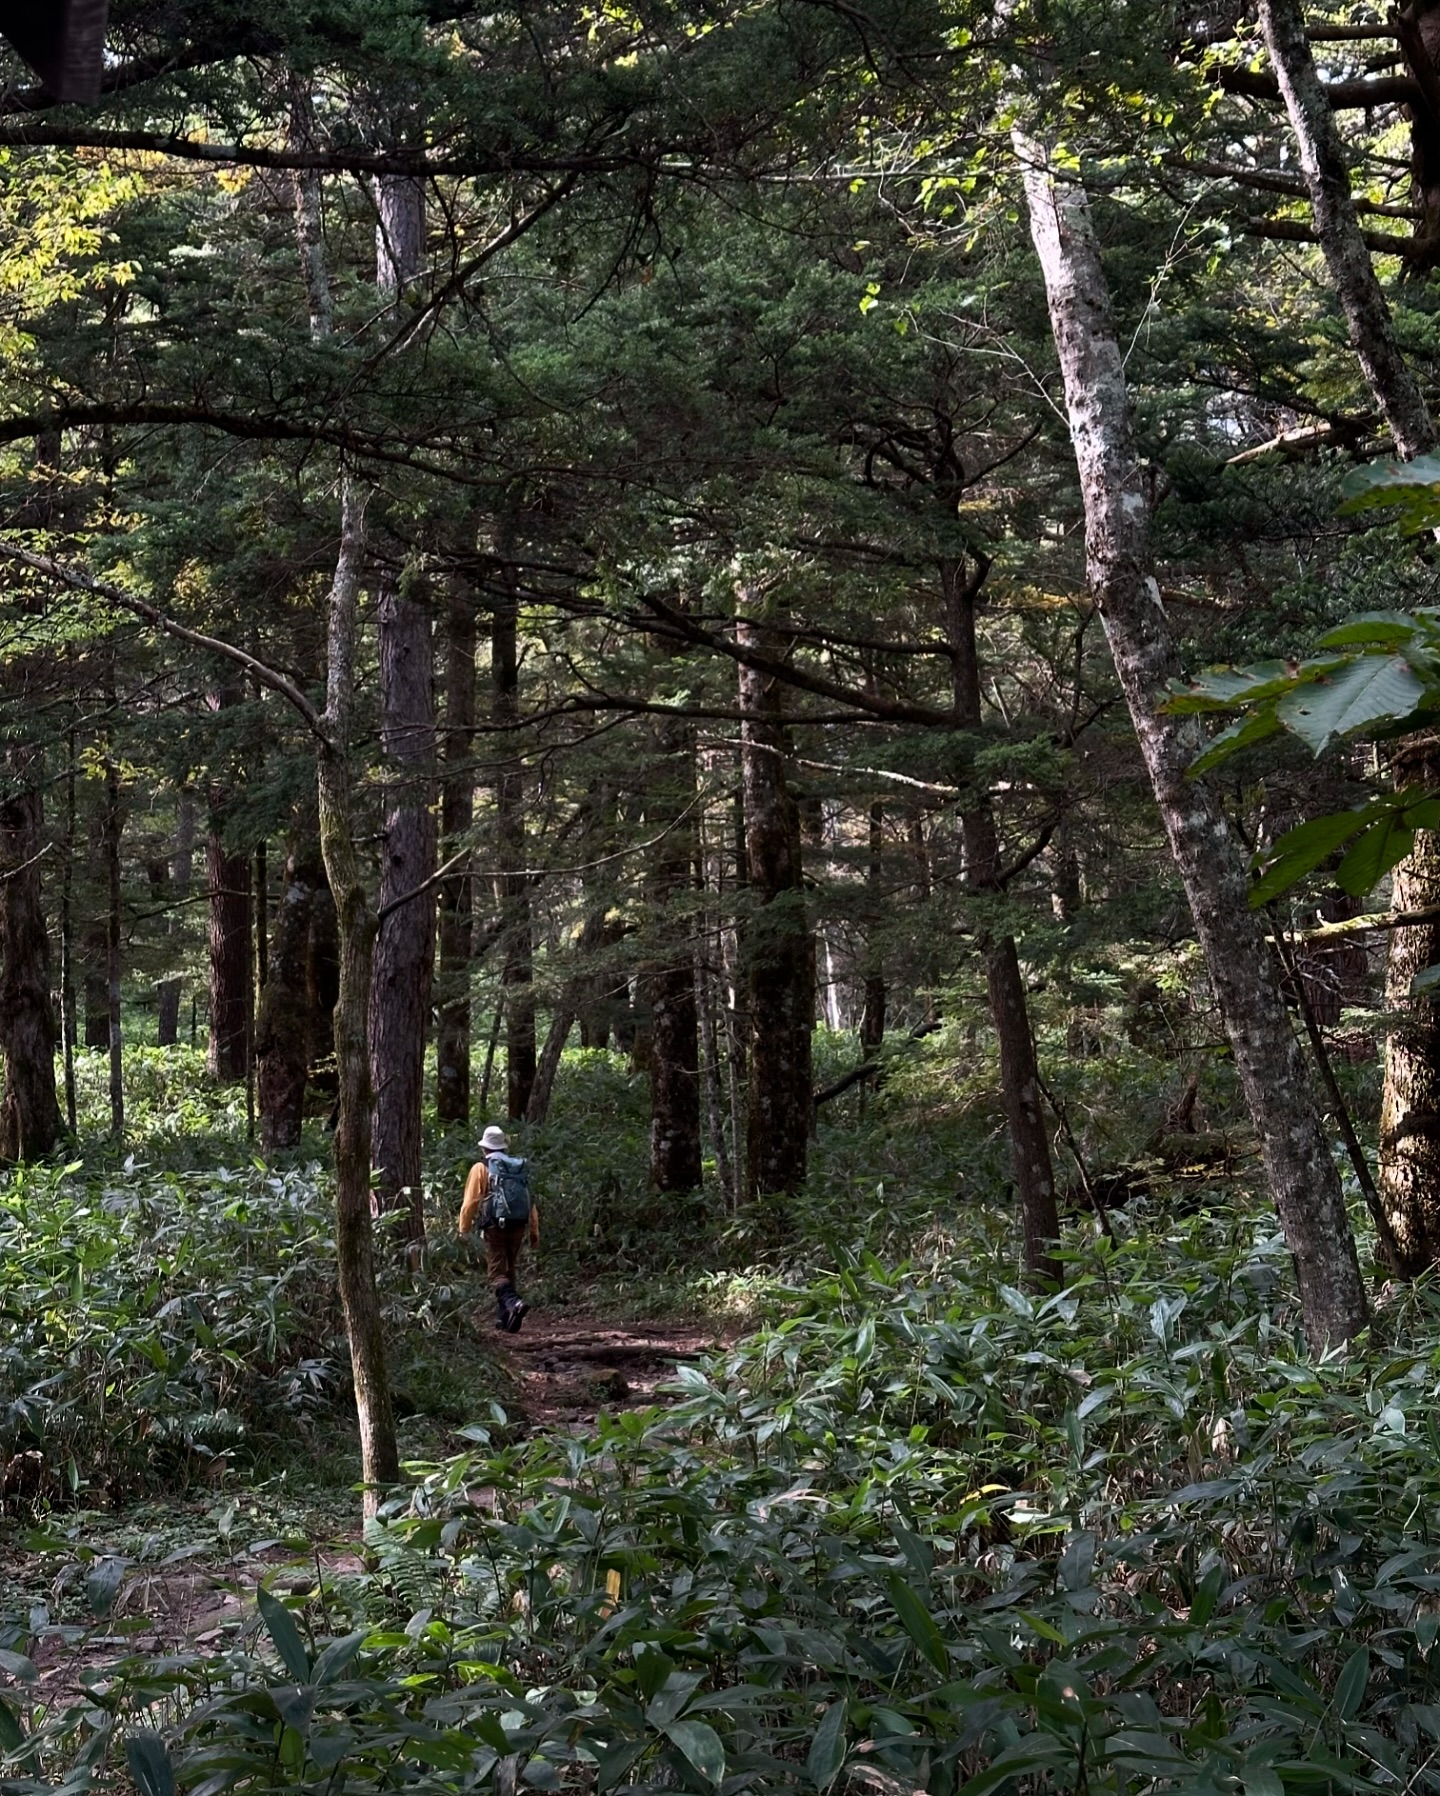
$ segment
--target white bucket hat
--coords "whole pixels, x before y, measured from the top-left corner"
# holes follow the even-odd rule
[[[481,1138],[481,1146],[484,1151],[505,1153],[508,1147],[508,1141],[505,1132],[497,1125],[490,1125],[484,1131]]]

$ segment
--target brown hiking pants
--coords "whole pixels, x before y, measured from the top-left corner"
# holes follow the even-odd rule
[[[526,1222],[493,1224],[483,1231],[487,1263],[487,1278],[492,1287],[498,1289],[507,1284],[514,1285],[519,1258],[527,1230]]]

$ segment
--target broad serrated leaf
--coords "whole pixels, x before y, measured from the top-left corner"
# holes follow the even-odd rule
[[[1425,639],[1426,634],[1415,617],[1407,613],[1391,611],[1360,613],[1321,636],[1316,646],[1320,648],[1350,648],[1365,645],[1391,646]]]
[[[1365,827],[1373,814],[1369,807],[1311,819],[1287,832],[1254,860],[1261,873],[1250,894],[1250,902],[1253,907],[1264,905],[1288,890]]]
[[[1311,681],[1278,699],[1276,710],[1281,722],[1318,754],[1338,739],[1357,734],[1379,723],[1408,718],[1427,697],[1427,687],[1403,655],[1359,655],[1318,680]]]
[[[1359,897],[1373,889],[1380,879],[1403,859],[1413,845],[1415,832],[1404,825],[1398,813],[1389,813],[1380,817],[1360,834],[1342,861],[1335,875],[1336,883],[1349,895]]]
[[[1218,734],[1192,762],[1189,771],[1192,776],[1202,775],[1234,754],[1278,734],[1283,727],[1273,707],[1268,706],[1254,714],[1243,716]]]
[[[1380,461],[1352,470],[1343,481],[1344,500],[1338,509],[1342,515],[1352,515],[1364,510],[1379,507],[1395,507],[1401,512],[1400,527],[1405,534],[1414,534],[1440,524],[1440,457],[1426,455],[1409,462]]]

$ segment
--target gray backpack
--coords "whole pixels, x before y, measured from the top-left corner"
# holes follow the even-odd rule
[[[523,1223],[528,1220],[531,1210],[528,1163],[525,1159],[498,1152],[486,1156],[486,1165],[489,1184],[484,1208],[485,1220],[483,1226]]]

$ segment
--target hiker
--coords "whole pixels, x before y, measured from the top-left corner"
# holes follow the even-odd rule
[[[530,1192],[528,1161],[509,1155],[507,1135],[498,1125],[489,1125],[480,1137],[483,1159],[473,1164],[467,1179],[459,1221],[459,1233],[466,1237],[477,1224],[486,1243],[487,1275],[498,1300],[496,1325],[505,1332],[518,1332],[529,1307],[514,1287],[518,1260],[527,1232],[532,1246],[539,1247],[539,1210]]]

